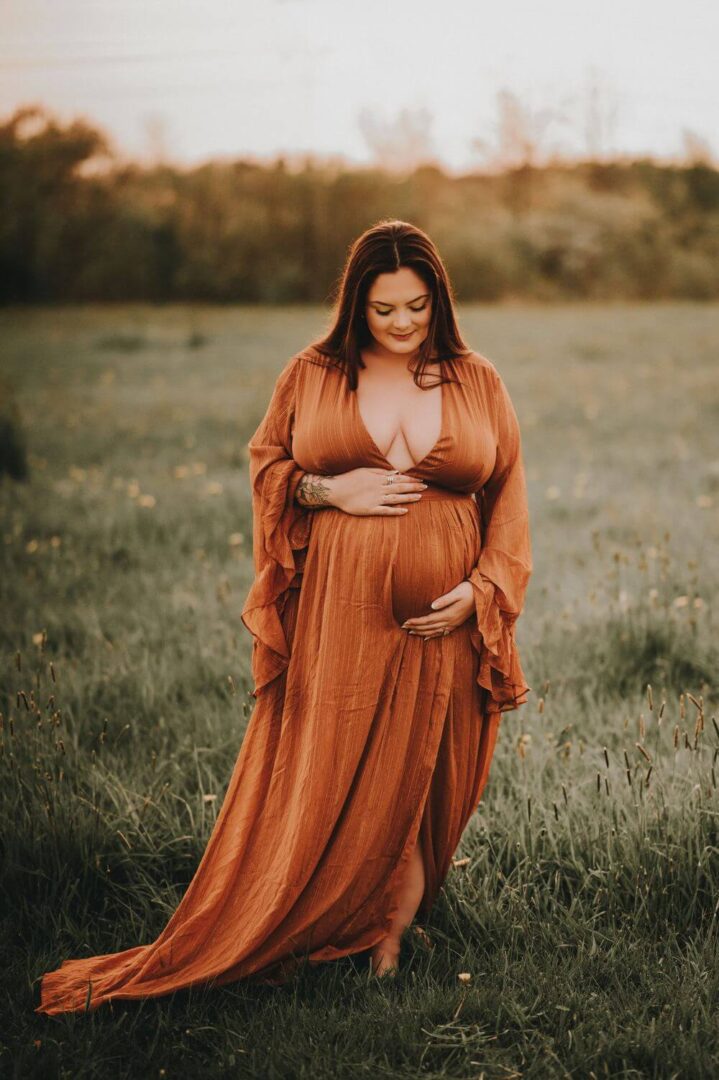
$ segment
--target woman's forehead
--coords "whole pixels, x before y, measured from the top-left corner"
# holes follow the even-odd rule
[[[382,303],[389,305],[410,303],[430,294],[426,284],[419,275],[409,267],[402,267],[395,272],[379,274],[369,289],[367,297],[368,301]]]

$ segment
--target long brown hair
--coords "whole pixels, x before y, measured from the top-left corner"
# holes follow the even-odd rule
[[[448,275],[436,246],[420,228],[400,220],[382,220],[368,229],[353,242],[338,286],[331,327],[324,337],[312,343],[311,347],[332,360],[346,371],[350,388],[356,390],[358,382],[358,369],[365,366],[359,351],[373,339],[364,316],[367,297],[372,284],[379,274],[396,272],[400,267],[409,267],[416,272],[432,294],[432,311],[427,336],[419,347],[417,364],[413,371],[413,379],[419,387],[427,364],[444,362],[472,351],[461,338],[455,315],[453,292]],[[452,381],[440,376],[438,382]]]

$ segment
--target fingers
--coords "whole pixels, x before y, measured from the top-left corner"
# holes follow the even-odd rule
[[[398,493],[384,494],[380,497],[383,505],[391,505],[398,502],[417,501],[421,500],[422,492],[417,493],[411,492],[404,494]]]
[[[433,612],[425,616],[413,617],[406,619],[402,625],[403,628],[416,629],[431,629],[436,627],[449,625],[452,620],[451,609],[453,605],[446,605],[444,608]]]
[[[401,495],[418,493],[421,494],[426,490],[427,485],[420,482],[414,482],[412,483],[393,485],[391,487],[383,486],[382,496],[389,498],[396,497]]]
[[[417,636],[423,639],[445,636],[445,628],[451,632],[454,628],[450,626],[446,626],[439,630],[424,632],[413,630],[408,631],[409,636]]]
[[[446,619],[440,625],[435,622],[427,623],[420,626],[412,625],[403,625],[403,627],[410,636],[418,636],[424,638],[442,636],[448,631],[456,630],[456,625]]]
[[[415,490],[427,488],[427,484],[418,478],[405,473],[376,468],[371,470],[374,474],[385,477],[384,487],[390,487],[394,489],[409,490]],[[392,477],[392,482],[390,486],[387,482],[387,477]]]
[[[389,470],[377,467],[379,468],[372,468],[370,471],[378,475],[386,477],[391,475],[394,476],[394,483],[403,482],[410,482],[416,479],[406,474],[393,470]]]
[[[411,631],[422,632],[429,631],[429,632],[444,628],[450,624],[446,617],[440,621],[435,618],[428,622],[421,622],[417,623],[412,620],[408,620],[401,628]]]
[[[379,495],[379,504],[374,513],[380,516],[396,516],[407,511],[406,507],[397,506],[397,503],[418,502],[428,485],[424,482],[400,473],[395,475],[395,481],[391,486],[383,485],[386,489]],[[373,472],[387,475],[387,470],[378,469]],[[405,476],[404,482],[396,482]]]

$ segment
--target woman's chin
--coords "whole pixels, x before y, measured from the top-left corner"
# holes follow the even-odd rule
[[[419,334],[415,332],[405,339],[397,338],[390,336],[382,342],[387,350],[403,353],[418,348],[423,339]]]

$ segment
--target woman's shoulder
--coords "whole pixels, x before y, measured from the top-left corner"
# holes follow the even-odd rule
[[[307,345],[292,357],[299,365],[315,365],[325,367],[337,367],[339,362],[336,358],[322,352],[314,345]]]
[[[343,370],[336,359],[321,352],[313,345],[309,345],[294,353],[286,363],[280,375],[281,380],[295,383],[298,379],[303,384],[312,371],[316,372],[318,368]]]
[[[501,376],[494,362],[483,354],[471,348],[467,353],[458,356],[453,362],[459,366],[459,370],[483,385],[495,385],[501,381]]]
[[[293,387],[298,379],[309,365],[330,366],[330,359],[322,354],[312,346],[308,346],[294,353],[286,361],[276,378],[276,386],[281,389]]]
[[[490,383],[494,385],[501,381],[501,376],[494,362],[483,354],[475,350],[471,349],[466,353],[452,357],[452,363],[459,372],[471,374],[477,380],[485,384]],[[292,356],[287,363],[282,374],[294,378],[303,368],[316,367],[336,370],[344,373],[344,367],[338,359],[322,352],[314,345],[307,345]]]

